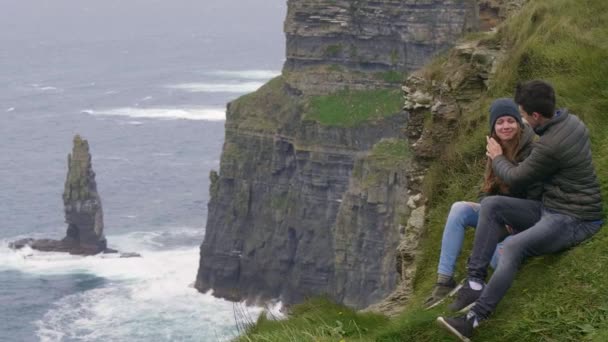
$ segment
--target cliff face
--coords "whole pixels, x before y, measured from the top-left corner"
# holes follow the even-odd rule
[[[212,172],[208,220],[195,287],[202,292],[213,290],[214,295],[230,299],[255,301],[278,298],[287,303],[294,303],[312,295],[326,294],[335,300],[359,308],[367,307],[391,294],[403,280],[401,241],[417,238],[424,216],[424,198],[420,195],[421,165],[413,161],[414,144],[422,134],[423,113],[413,118],[406,112],[377,113],[366,120],[350,125],[327,125],[309,116],[315,95],[333,92],[399,87],[399,81],[386,81],[386,73],[410,71],[420,65],[436,52],[448,46],[465,31],[476,26],[477,10],[474,1],[308,1],[288,1],[289,10],[285,26],[287,37],[287,59],[282,76],[270,82],[255,93],[244,97],[228,105],[225,140],[219,173]],[[432,95],[422,108],[430,112]],[[333,107],[327,106],[325,114],[332,114]]]
[[[368,73],[399,72],[410,72],[420,67],[438,52],[447,49],[464,32],[476,30],[478,26],[478,8],[475,0],[405,0],[401,1],[387,0],[360,0],[356,1],[344,0],[290,0],[288,4],[288,10],[285,28],[287,43],[287,58],[284,69],[286,73],[305,73],[289,78],[292,84],[308,93],[318,94],[338,89],[346,85],[360,89],[374,88],[383,83],[382,78],[374,77]],[[341,68],[361,72],[355,79],[351,77],[341,77]],[[322,68],[329,64],[333,65],[331,69]]]
[[[229,106],[226,127],[226,135],[219,175],[212,173],[211,197],[205,239],[201,249],[201,262],[195,287],[201,291],[214,290],[214,295],[235,300],[246,299],[250,300],[280,298],[289,303],[297,302],[312,294],[330,294],[338,298],[343,295],[335,286],[336,260],[341,258],[336,246],[352,238],[334,226],[339,213],[347,221],[352,213],[350,200],[343,200],[357,158],[362,157],[382,137],[403,137],[407,119],[406,113],[399,112],[369,124],[353,128],[325,127],[313,121],[301,120],[297,99],[290,95],[288,87],[280,77],[264,87],[250,99],[235,102]],[[252,117],[259,113],[252,113],[251,101],[265,99],[268,110],[280,107],[293,115],[285,115],[282,122],[272,122],[276,125],[273,131],[255,131],[253,127],[260,127],[261,123],[254,124]],[[377,211],[385,215],[389,209],[375,210],[387,198],[374,200],[371,209],[361,210],[355,218],[363,223],[376,222]],[[396,277],[375,281],[383,287],[377,298],[394,288]],[[380,251],[373,249],[366,258],[371,258]],[[384,277],[379,269],[374,271],[374,277]],[[359,279],[367,278],[368,274],[360,274]],[[356,304],[361,305],[366,302],[358,300]],[[388,229],[382,223],[379,229]],[[284,104],[276,103],[277,98]],[[348,209],[341,210],[346,204]]]
[[[405,107],[410,114],[408,138],[411,155],[407,174],[411,180],[408,185],[409,198],[407,205],[411,211],[403,227],[396,253],[396,266],[398,270],[398,286],[390,296],[372,305],[369,309],[391,315],[395,315],[402,311],[413,292],[413,285],[416,274],[421,236],[424,232],[428,198],[432,197],[434,193],[427,193],[422,185],[424,179],[428,174],[428,168],[431,163],[441,157],[453,142],[462,124],[475,128],[482,122],[481,128],[485,126],[487,108],[478,108],[477,100],[487,92],[489,82],[496,70],[496,66],[504,56],[493,34],[455,46],[446,57],[411,74],[402,88],[405,96]],[[464,112],[480,113],[479,120],[466,124],[461,121]],[[443,174],[433,176],[442,178]],[[393,202],[394,206],[400,202]]]
[[[404,139],[384,139],[374,146],[370,154],[355,163],[348,189],[345,193],[332,231],[334,254],[334,275],[332,296],[343,304],[353,307],[366,307],[381,300],[395,288],[399,281],[396,262],[397,256],[397,249],[403,230],[402,222],[410,215],[410,209],[406,204],[410,196],[409,187],[416,181],[410,178],[412,169],[409,147]]]

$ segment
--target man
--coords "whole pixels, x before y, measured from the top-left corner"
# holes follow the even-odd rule
[[[492,313],[511,285],[518,269],[525,258],[558,252],[574,246],[589,238],[599,230],[602,224],[603,211],[599,185],[592,163],[589,132],[581,120],[564,109],[555,112],[555,94],[552,86],[543,81],[535,80],[517,86],[515,99],[522,115],[540,137],[530,156],[517,166],[505,159],[499,143],[487,137],[487,155],[492,161],[492,166],[497,176],[509,186],[525,186],[536,181],[543,181],[543,195],[541,201],[495,196],[482,200],[472,253],[468,263],[468,276],[450,309],[462,312],[471,307],[466,315],[458,317],[438,317],[438,323],[463,341],[469,341],[475,327]],[[484,284],[487,273],[487,267],[497,244],[509,234],[506,227],[517,227],[518,232],[505,242],[502,255],[495,271],[488,284]]]

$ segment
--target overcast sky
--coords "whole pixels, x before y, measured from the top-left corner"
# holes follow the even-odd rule
[[[187,34],[201,35],[209,31],[222,32],[228,40],[233,35],[247,35],[253,25],[257,34],[275,36],[282,35],[282,27],[285,14],[286,0],[0,0],[0,40],[5,42],[35,39],[64,41],[77,40],[84,38],[95,40],[115,40],[126,36],[132,38],[142,35],[154,35],[171,36]]]

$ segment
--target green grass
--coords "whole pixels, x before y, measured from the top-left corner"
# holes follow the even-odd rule
[[[374,145],[369,155],[362,159],[356,162],[353,171],[352,177],[362,179],[361,185],[365,188],[383,183],[393,175],[395,174],[395,170],[405,170],[409,163],[410,151],[408,142],[406,140],[391,138],[393,139],[384,139]]]
[[[300,111],[298,100],[288,94],[285,81],[282,76],[278,76],[267,83],[255,92],[242,96],[231,102],[227,115],[227,127],[234,125],[239,125],[235,128],[270,133],[276,132],[277,128],[298,116]]]
[[[455,341],[437,327],[434,319],[445,311],[445,305],[430,311],[421,310],[421,304],[434,286],[442,230],[449,207],[455,200],[474,200],[483,169],[484,137],[486,133],[485,114],[487,107],[494,97],[511,96],[516,82],[536,78],[546,79],[555,86],[558,96],[558,105],[567,107],[585,121],[591,133],[594,161],[604,195],[608,189],[608,38],[608,0],[537,0],[529,2],[517,16],[509,19],[498,32],[508,56],[499,68],[488,93],[472,107],[476,109],[465,114],[458,127],[459,136],[441,158],[432,165],[426,176],[424,188],[429,200],[430,209],[427,218],[427,228],[422,241],[413,295],[408,309],[399,316],[370,328],[360,335],[354,334],[344,337],[345,341]],[[608,336],[608,232],[603,229],[595,237],[578,247],[556,255],[535,258],[523,265],[513,285],[491,318],[480,327],[473,339],[478,341],[607,341]],[[279,323],[257,337],[274,336],[292,321],[303,319],[297,311],[289,320]],[[339,341],[339,339],[312,333],[294,341]],[[472,237],[470,232],[458,268],[460,278],[464,273],[464,262],[469,251]],[[339,307],[321,313],[324,322],[334,322],[338,316]],[[291,341],[270,338],[259,341]],[[311,326],[322,323],[313,319]],[[434,78],[447,71],[438,71]],[[289,332],[298,335],[297,328]]]
[[[394,114],[400,111],[403,104],[403,98],[399,89],[384,89],[380,90],[358,91],[346,90],[340,91],[329,95],[312,97],[309,101],[309,105],[305,114],[305,119],[317,121],[323,125],[352,127],[372,119],[377,119]]]
[[[315,298],[292,308],[293,319],[281,321],[269,320],[264,314],[259,318],[255,326],[251,328],[246,336],[242,336],[238,341],[242,342],[275,341],[320,341],[344,341],[362,338],[372,331],[388,324],[388,318],[375,314],[360,314],[350,309],[335,304],[324,298]]]
[[[405,81],[407,74],[403,72],[395,71],[384,71],[386,72],[381,72],[374,74],[375,78],[383,81],[389,83],[402,83]]]
[[[396,168],[402,165],[410,155],[409,145],[406,140],[396,139],[388,139],[380,141],[372,149],[371,155],[367,158],[377,166],[383,168]]]
[[[343,50],[343,46],[340,44],[332,44],[334,45],[329,45],[325,48],[324,53],[325,56],[328,57],[336,57],[341,54]]]

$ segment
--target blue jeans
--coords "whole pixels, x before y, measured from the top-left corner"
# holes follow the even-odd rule
[[[492,313],[511,285],[522,262],[529,257],[555,253],[575,246],[598,232],[601,227],[601,222],[595,222],[583,221],[571,216],[555,212],[544,207],[541,202],[500,196],[487,197],[482,202],[475,237],[474,245],[468,265],[468,277],[484,281],[487,275],[487,267],[497,244],[508,235],[504,225],[516,226],[520,232],[504,243],[502,256],[490,280],[472,310],[482,318],[486,318]]]
[[[472,202],[466,202],[460,201],[453,204],[450,210],[443,233],[442,244],[438,269],[438,273],[447,276],[453,276],[457,259],[460,254],[464,240],[466,227],[476,228],[478,221],[480,208],[480,204]],[[490,263],[493,268],[496,268],[502,248],[502,243],[496,247],[494,254]]]

